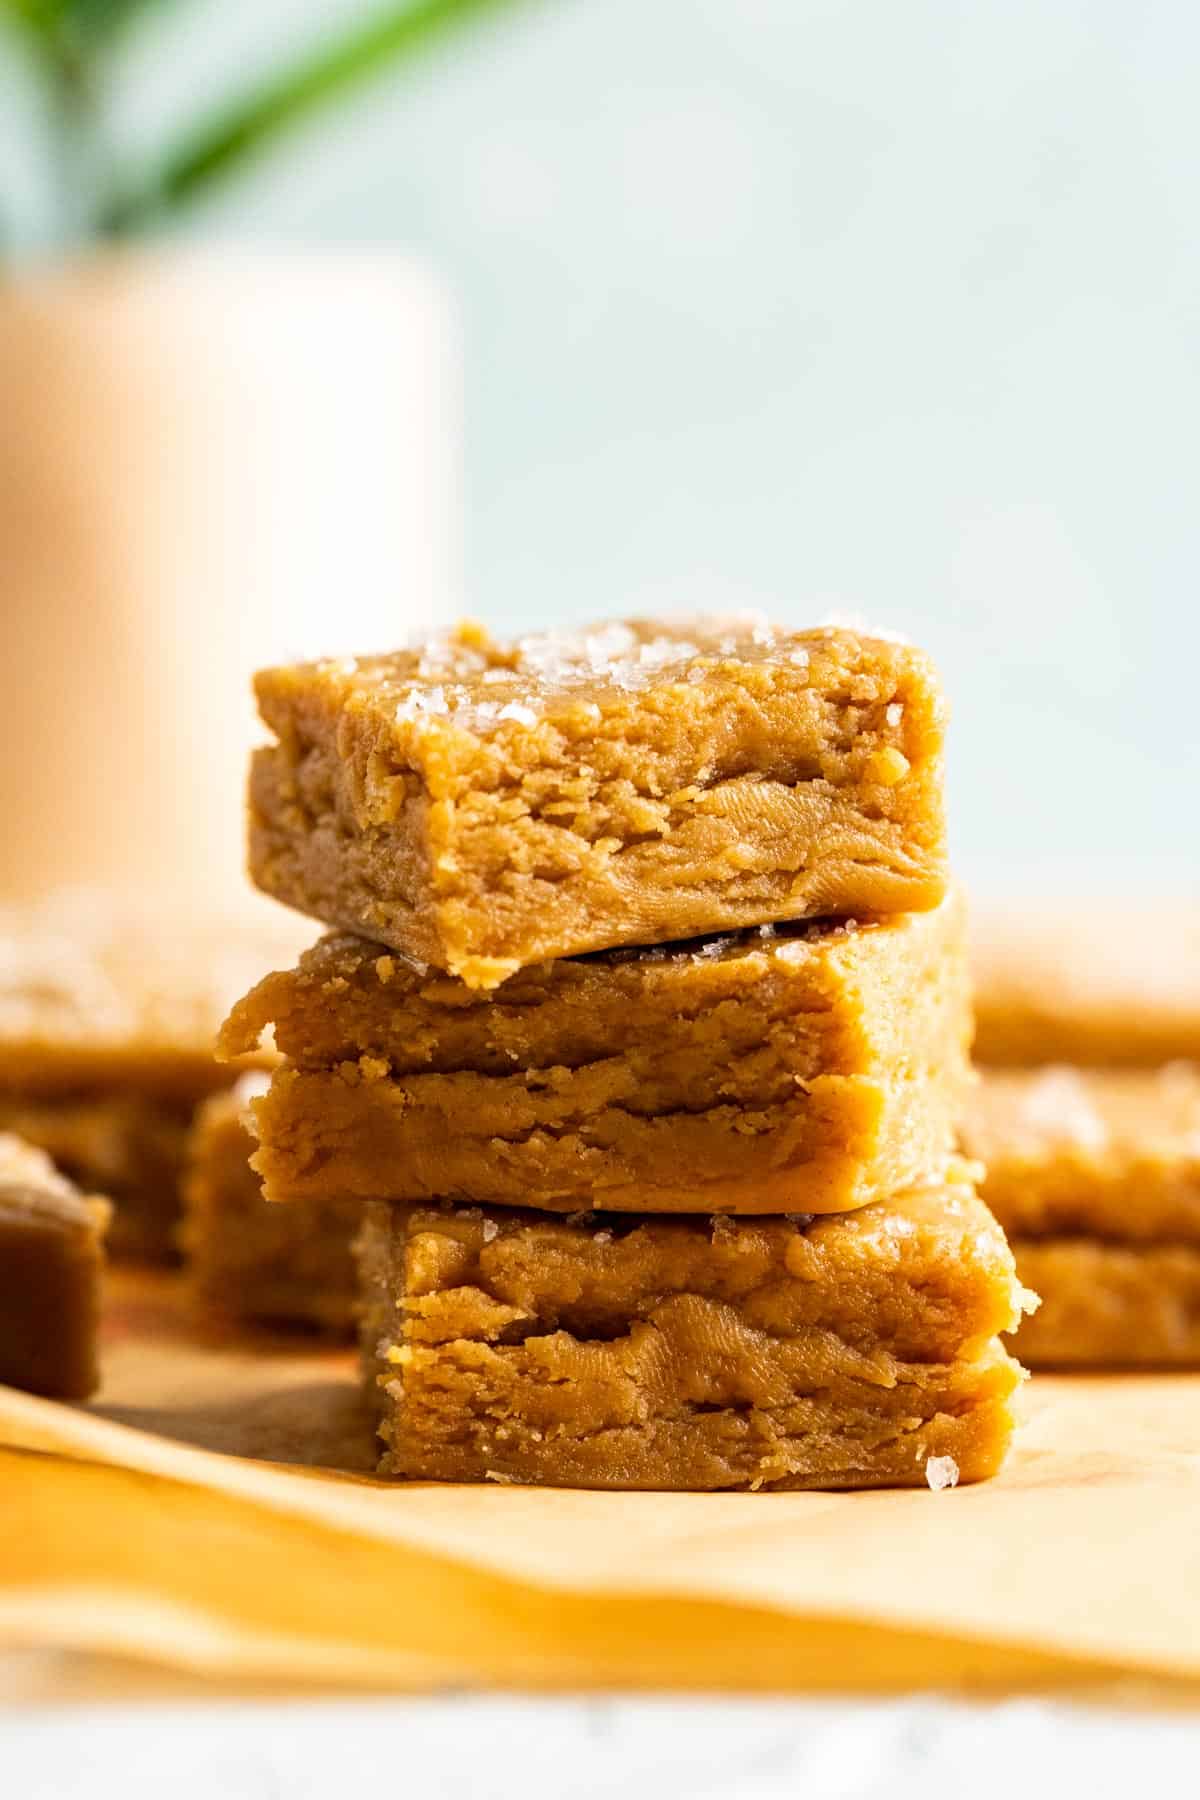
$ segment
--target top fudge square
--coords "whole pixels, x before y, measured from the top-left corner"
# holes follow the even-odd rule
[[[617,622],[575,635],[548,633],[501,645],[470,624],[419,648],[270,669],[255,678],[260,713],[277,740],[254,755],[250,790],[251,872],[259,888],[312,917],[368,937],[485,990],[530,963],[629,944],[650,944],[785,919],[930,910],[947,887],[943,791],[944,703],[929,659],[908,645],[834,627],[792,633],[742,618]]]

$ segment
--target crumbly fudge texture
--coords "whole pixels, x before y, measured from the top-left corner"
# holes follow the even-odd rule
[[[313,1201],[289,1207],[270,1207],[263,1198],[260,1179],[248,1163],[257,1143],[249,1127],[247,1103],[267,1082],[264,1074],[244,1074],[233,1091],[213,1096],[199,1110],[191,1138],[184,1188],[185,1214],[182,1236],[193,1292],[205,1312],[249,1322],[312,1326],[338,1336],[352,1336],[356,1319],[357,1287],[352,1241],[361,1221],[361,1208],[354,1203]]]
[[[780,919],[930,909],[946,892],[943,786],[944,703],[927,657],[908,646],[835,628],[793,633],[740,618],[618,622],[575,635],[552,633],[501,645],[469,626],[418,649],[267,670],[255,682],[260,711],[278,742],[256,754],[251,777],[250,873],[264,891],[329,924],[362,933],[485,989],[529,963],[617,945],[654,943]]]
[[[347,936],[326,937],[290,973],[270,976],[236,1008],[221,1037],[227,1051],[246,1052],[269,1024],[286,1059],[255,1111],[261,1146],[255,1160],[270,1199],[465,1199],[559,1210],[823,1212],[854,1208],[943,1171],[965,1087],[969,1022],[961,898],[955,893],[935,911],[849,925],[793,924],[638,952],[621,951],[533,966],[489,996]]]
[[[977,1018],[976,1057],[982,1063],[1012,1066],[1064,1063],[1095,1066],[1154,1066],[1178,1059],[1200,1059],[1200,912],[1194,907],[1150,910],[1045,910],[1031,917],[1023,910],[985,908],[973,914],[972,952]]]
[[[1143,1246],[1172,1243],[1200,1246],[1200,1069],[1176,1063],[1155,1071],[1108,1071],[1053,1068],[1029,1072],[987,1071],[971,1097],[961,1135],[964,1150],[987,1165],[982,1195],[1014,1239],[1088,1237]]]
[[[1041,1307],[1021,1325],[1016,1344],[1023,1361],[1032,1366],[1073,1368],[1200,1367],[1200,1243],[1156,1244],[1116,1243],[1086,1238],[1055,1239],[1016,1239],[1013,1243],[1020,1278],[1042,1297]]]
[[[57,895],[38,906],[0,911],[0,1126],[43,1148],[81,1189],[111,1196],[116,1210],[107,1246],[113,1254],[160,1258],[172,1254],[180,1207],[179,1182],[187,1133],[195,1107],[205,1096],[230,1084],[237,1072],[214,1061],[215,1032],[230,1003],[265,966],[293,958],[304,934],[285,922],[278,933],[194,918],[161,918],[132,898],[81,891]]]
[[[917,1484],[937,1478],[930,1459],[949,1458],[964,1482],[992,1474],[1003,1460],[1012,1428],[1010,1402],[1020,1371],[995,1340],[1025,1304],[1004,1236],[968,1186],[955,1182],[833,1218],[554,1219],[518,1209],[369,1205],[361,1244],[364,1366],[380,1412],[384,1473],[399,1477],[636,1489],[843,1488]]]
[[[50,1397],[81,1400],[99,1385],[96,1347],[103,1234],[110,1209],[103,1200],[83,1198],[42,1153],[9,1134],[0,1134],[0,1382]]]

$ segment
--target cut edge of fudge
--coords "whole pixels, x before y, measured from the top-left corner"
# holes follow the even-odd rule
[[[622,621],[579,634],[545,634],[500,646],[472,627],[406,652],[265,670],[255,680],[261,714],[278,741],[256,753],[251,774],[251,875],[262,889],[300,911],[381,941],[487,989],[528,963],[623,943],[650,943],[798,916],[922,910],[940,902],[947,884],[942,774],[945,708],[930,664],[919,650],[833,628],[788,633],[766,624]]]
[[[499,1209],[368,1206],[360,1250],[365,1305],[362,1335],[364,1370],[379,1409],[384,1473],[412,1478],[654,1488],[768,1488],[938,1484],[927,1465],[948,1457],[964,1482],[994,1473],[1013,1430],[1010,1402],[1022,1372],[997,1339],[1033,1300],[1019,1287],[1004,1236],[966,1187],[943,1194],[914,1195],[836,1220],[557,1220]],[[643,1281],[630,1278],[629,1261],[643,1264]],[[876,1256],[874,1284],[858,1281]]]
[[[944,1173],[967,1077],[968,1004],[962,943],[963,901],[955,892],[933,913],[865,922],[771,928],[701,942],[538,965],[486,998],[450,976],[423,974],[362,940],[337,935],[321,941],[294,971],[268,976],[234,1011],[221,1036],[224,1052],[242,1053],[270,1026],[288,1056],[255,1111],[261,1142],[255,1160],[270,1200],[463,1198],[570,1213],[583,1207],[641,1212],[841,1211]]]

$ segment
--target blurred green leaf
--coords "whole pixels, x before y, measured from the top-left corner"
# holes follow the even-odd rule
[[[80,48],[84,43],[98,44],[112,35],[155,0],[0,0],[0,13],[6,12],[41,39],[56,43],[71,42]]]
[[[100,229],[111,236],[130,233],[187,200],[228,173],[345,89],[421,52],[448,31],[477,15],[512,5],[515,0],[410,0],[409,4],[389,8],[229,110],[170,154],[154,181],[143,187],[115,194],[98,220]]]

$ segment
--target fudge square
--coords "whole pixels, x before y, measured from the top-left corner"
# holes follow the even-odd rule
[[[835,1217],[750,1218],[590,1216],[565,1220],[518,1209],[370,1203],[361,1242],[364,1371],[379,1412],[384,1474],[398,1477],[629,1489],[768,1489],[948,1485],[994,1474],[1004,1458],[1013,1426],[1011,1401],[1022,1372],[995,1336],[1013,1326],[1025,1302],[1003,1234],[968,1184],[955,1180]]]
[[[1116,908],[1043,908],[1031,917],[986,907],[972,912],[972,955],[976,1000],[976,1059],[997,1066],[1068,1065],[1150,1067],[1181,1059],[1200,1059],[1200,914],[1194,906]]]
[[[270,975],[236,1007],[220,1038],[228,1053],[251,1051],[268,1025],[286,1059],[254,1110],[261,1146],[254,1160],[270,1200],[465,1199],[562,1211],[821,1212],[848,1210],[943,1172],[968,1080],[969,1019],[962,897],[955,891],[933,912],[846,923],[794,923],[639,951],[621,950],[527,967],[489,995],[343,934],[322,939],[291,972]]]
[[[962,1135],[965,1148],[988,1165],[981,1193],[1010,1235],[1021,1278],[1042,1296],[1042,1306],[1021,1328],[1017,1346],[1024,1360],[1040,1366],[1200,1366],[1200,1071],[1178,1063],[1156,1071],[1080,1071],[1061,1067],[1031,1072],[988,1071],[971,1101]]]
[[[0,1127],[40,1146],[83,1191],[104,1193],[115,1205],[108,1246],[115,1255],[170,1257],[180,1210],[179,1185],[187,1136],[195,1108],[205,1096],[233,1082],[237,1072],[215,1062],[216,1029],[235,996],[277,955],[288,959],[300,949],[304,933],[293,928],[273,931],[176,915],[166,918],[130,898],[81,890],[56,894],[39,904],[0,910]]]
[[[654,943],[785,918],[924,910],[941,901],[947,879],[943,800],[944,704],[929,660],[914,648],[845,630],[781,631],[743,619],[613,623],[576,636],[553,633],[500,645],[470,625],[417,650],[270,669],[255,680],[260,713],[278,741],[254,755],[250,792],[250,871],[262,890],[326,923],[359,932],[486,989],[529,963],[616,945]]]
[[[352,1241],[362,1219],[357,1203],[316,1200],[288,1207],[268,1206],[249,1160],[256,1147],[246,1110],[251,1099],[265,1091],[269,1078],[262,1072],[246,1072],[232,1090],[211,1096],[199,1109],[191,1134],[183,1186],[185,1211],[181,1235],[193,1297],[206,1314],[253,1323],[311,1326],[338,1336],[352,1337],[357,1314],[357,1286]]]
[[[110,1211],[105,1200],[83,1198],[42,1152],[9,1134],[0,1134],[0,1382],[52,1398],[83,1399],[98,1386],[97,1337],[103,1235]]]

